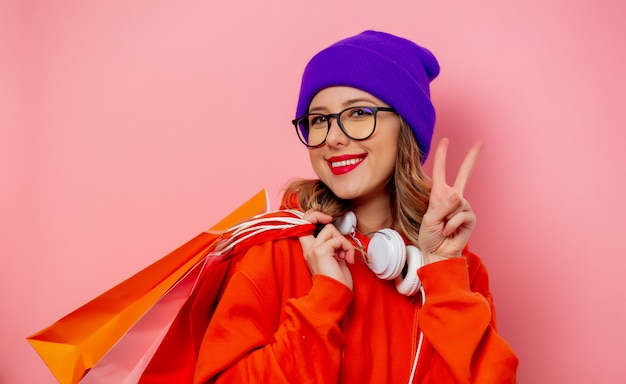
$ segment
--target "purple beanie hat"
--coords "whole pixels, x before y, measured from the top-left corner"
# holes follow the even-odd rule
[[[430,98],[429,84],[439,73],[439,64],[431,52],[409,40],[386,33],[374,31],[366,31],[356,35],[339,41],[320,52],[311,59],[304,71],[296,113],[296,117],[306,114],[312,99],[320,90],[332,86],[349,86],[368,92],[393,107],[411,128],[423,155],[422,162],[426,160],[429,152],[435,123],[435,111]]]

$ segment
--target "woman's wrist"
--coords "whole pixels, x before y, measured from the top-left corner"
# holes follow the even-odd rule
[[[447,260],[447,258],[434,253],[423,253],[424,265],[427,265],[436,262],[440,261]]]

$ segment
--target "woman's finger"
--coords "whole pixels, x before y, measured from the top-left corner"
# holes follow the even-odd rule
[[[465,158],[460,168],[455,181],[453,188],[462,196],[470,176],[475,165],[478,157],[483,146],[483,143],[479,141],[475,144],[471,148]]]
[[[325,224],[332,222],[333,219],[332,216],[325,214],[319,211],[313,210],[309,210],[305,212],[304,211],[303,219],[310,222],[314,224],[320,223]]]
[[[433,189],[446,184],[446,161],[448,145],[449,142],[447,138],[443,138],[439,143],[436,150],[433,162],[432,181],[433,185]]]
[[[354,245],[331,224],[327,224],[324,228],[318,235],[316,239],[321,242],[331,246],[335,251],[336,255],[337,254],[341,253],[341,258],[348,260],[349,258],[351,263],[353,262],[354,249]]]
[[[444,236],[448,237],[455,233],[462,228],[474,228],[476,223],[476,217],[473,211],[469,210],[463,210],[453,215],[445,224],[442,232]]]
[[[316,247],[321,254],[326,254],[330,256],[347,260],[350,264],[354,262],[354,246],[331,224],[327,224],[315,237],[311,235],[300,237],[300,241],[303,247],[310,248]]]
[[[439,204],[430,204],[428,209],[425,215],[424,214],[425,221],[432,223],[442,223],[459,208],[460,203],[461,205],[461,200],[459,196],[455,191],[445,197]]]
[[[465,198],[459,197],[458,202],[458,204],[454,207],[456,208],[451,209],[445,219],[446,222],[450,220],[457,214],[464,211],[471,211],[471,207],[469,203]]]

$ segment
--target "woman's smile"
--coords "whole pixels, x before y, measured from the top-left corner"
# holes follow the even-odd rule
[[[349,155],[333,156],[327,159],[327,162],[330,168],[331,172],[335,175],[340,175],[345,174],[353,170],[358,167],[361,163],[367,156],[367,154],[360,154],[358,155]]]

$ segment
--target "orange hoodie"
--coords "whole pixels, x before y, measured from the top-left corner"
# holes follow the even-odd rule
[[[506,342],[496,333],[495,314],[486,269],[478,257],[466,250],[463,258],[442,261],[422,267],[418,272],[426,297],[422,307],[420,296],[409,298],[398,293],[393,282],[378,279],[360,258],[350,268],[354,283],[353,291],[334,279],[321,275],[310,275],[297,237],[265,242],[249,249],[229,271],[228,282],[203,339],[196,365],[195,382],[236,383],[408,383],[422,331],[424,338],[413,383],[515,383],[518,359]],[[366,247],[369,239],[360,238]]]

